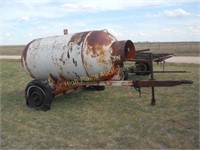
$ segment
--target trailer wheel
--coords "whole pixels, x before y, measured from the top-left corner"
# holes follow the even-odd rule
[[[50,109],[53,97],[53,94],[52,89],[48,83],[42,80],[34,80],[30,82],[29,82],[27,86],[26,87],[25,91],[26,105],[29,107],[34,108],[38,110],[46,111]]]
[[[135,63],[136,71],[136,75],[149,75],[150,73],[150,64],[149,63],[137,62]]]

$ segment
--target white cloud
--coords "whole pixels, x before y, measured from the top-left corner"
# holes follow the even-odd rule
[[[12,44],[20,44],[16,42],[27,43],[34,38],[36,38],[63,34],[63,29],[65,28],[69,29],[69,33],[80,32],[88,30],[93,30],[106,29],[115,36],[118,40],[131,39],[134,41],[158,41],[171,40],[198,39],[194,35],[198,34],[196,26],[198,25],[197,21],[198,16],[196,11],[191,10],[191,7],[198,2],[189,5],[184,3],[190,3],[194,0],[181,0],[177,1],[171,0],[157,0],[153,1],[141,0],[102,0],[98,1],[84,0],[67,1],[61,0],[32,0],[28,1],[22,0],[14,0],[7,4],[4,0],[1,7],[3,12],[2,23],[1,27],[4,32],[3,38],[8,38],[9,35],[14,40],[9,42]],[[145,18],[142,14],[146,14],[150,19]],[[117,10],[117,16],[115,13],[113,10]],[[19,32],[22,38],[18,38]],[[27,23],[24,24],[20,23],[23,21]],[[6,37],[5,33],[9,33]],[[193,22],[195,23],[188,24],[188,23]],[[184,19],[178,19],[182,17]],[[185,17],[190,16],[192,17]]]
[[[199,37],[200,31],[200,27],[196,26],[188,26],[187,28],[186,26],[186,31],[195,35],[198,35]]]
[[[7,37],[10,37],[11,35],[11,34],[7,32],[8,33],[5,33],[6,38]]]
[[[163,14],[159,12],[160,13],[154,14],[148,13],[147,12],[146,17],[153,18],[158,18]]]
[[[125,0],[127,1],[121,0],[102,0],[96,1],[98,0],[93,1],[89,0],[79,0],[81,1],[77,1],[69,3],[64,3],[61,7],[68,9],[68,11],[87,11],[85,12],[92,11],[105,11],[120,10],[129,9],[139,7],[151,6],[160,5],[165,5],[166,3],[165,1],[159,0],[155,1],[139,0],[136,1],[132,0]]]
[[[28,35],[30,37],[34,36],[33,35],[33,33],[29,32]]]
[[[73,9],[75,11],[79,10],[78,11],[84,10],[88,11],[89,10],[94,10],[98,8],[93,4],[89,4],[89,3],[84,4],[78,3],[79,4],[75,3],[66,3],[61,6],[64,8],[69,9]]]
[[[146,36],[150,36],[150,34],[145,32],[139,32],[138,35],[146,37]]]
[[[29,17],[27,16],[22,16],[20,19],[20,21],[29,21]]]
[[[173,32],[176,30],[173,28],[164,28],[162,31],[166,33]]]
[[[184,17],[189,16],[192,14],[180,8],[177,9],[173,10],[166,10],[162,13],[166,16],[169,17],[176,17],[174,18],[180,17]]]
[[[184,17],[191,16],[192,14],[180,8],[178,8],[174,10],[165,10],[161,12],[155,13],[156,14],[148,13],[147,12],[146,17],[153,18],[158,18],[164,16],[175,18],[179,18]]]
[[[11,4],[15,3],[21,5],[22,7],[26,7],[30,9],[43,5],[46,5],[50,3],[51,2],[53,2],[53,0],[12,0],[8,1],[5,1]]]
[[[136,8],[145,7],[151,7],[170,6],[174,6],[178,4],[185,4],[189,3],[196,2],[196,0],[189,0],[191,1],[185,0],[177,0],[179,1],[173,0],[156,0],[152,1],[144,0],[106,0],[93,0],[95,1],[87,0],[75,0],[77,1],[65,2],[65,3],[61,5],[61,7],[66,8],[70,10],[83,11],[93,11],[91,10],[100,11],[105,11],[120,10]],[[60,0],[60,2],[63,2],[63,0]]]
[[[48,28],[45,26],[40,26],[35,29],[39,30],[46,30]]]
[[[183,0],[179,1],[169,0],[168,1],[162,0],[151,1],[143,0],[138,1],[132,0],[126,0],[128,1],[120,0],[104,0],[96,1],[86,0],[82,0],[72,1],[66,2],[62,0],[55,1],[51,0],[32,0],[28,1],[22,0],[16,0],[16,1],[7,3],[7,0],[4,4],[3,11],[5,15],[4,20],[6,20],[13,21],[19,19],[17,18],[21,18],[21,21],[29,21],[30,19],[37,18],[55,18],[67,16],[70,16],[71,13],[88,12],[99,12],[103,11],[122,10],[131,9],[141,7],[150,7],[165,6],[174,5],[178,3],[188,3],[187,1]],[[178,15],[187,15],[187,12],[181,9],[179,9],[175,11]],[[150,13],[146,16],[153,17],[158,17],[160,16],[159,12],[158,14],[150,14]],[[174,12],[166,10],[165,14],[169,16],[172,15],[172,17]],[[57,1],[57,4],[53,4],[52,2],[56,3]],[[192,0],[190,0],[191,3]],[[26,16],[23,15],[26,14]]]

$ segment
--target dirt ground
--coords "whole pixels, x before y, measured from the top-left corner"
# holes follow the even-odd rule
[[[182,57],[172,57],[166,60],[166,62],[179,63],[187,63],[200,64],[200,57],[194,57],[186,56],[188,57],[184,56],[185,57],[180,56]]]
[[[21,56],[17,55],[0,55],[0,59],[21,59]]]

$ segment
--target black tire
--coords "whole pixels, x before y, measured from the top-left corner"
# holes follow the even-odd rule
[[[135,63],[136,71],[136,75],[149,75],[150,73],[150,64],[148,63],[141,62],[137,62]]]
[[[101,91],[105,90],[105,86],[90,86],[86,88],[86,90],[93,91]]]
[[[34,80],[30,82],[29,82],[27,86],[26,87],[25,92],[26,104],[28,107],[35,108],[35,109],[45,111],[50,110],[51,105],[53,97],[53,94],[52,89],[48,83],[42,80]]]

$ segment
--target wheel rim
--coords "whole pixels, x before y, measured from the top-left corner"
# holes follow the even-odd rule
[[[142,75],[145,74],[148,69],[147,70],[147,65],[143,63],[136,63],[136,70],[138,71],[137,75],[138,74]]]
[[[145,72],[146,70],[147,72],[147,68],[146,64],[139,64],[141,65],[140,68],[141,66],[141,71]]]
[[[33,105],[37,107],[42,105],[43,101],[43,93],[37,89],[34,90],[34,91],[30,93],[30,100],[33,104]]]

